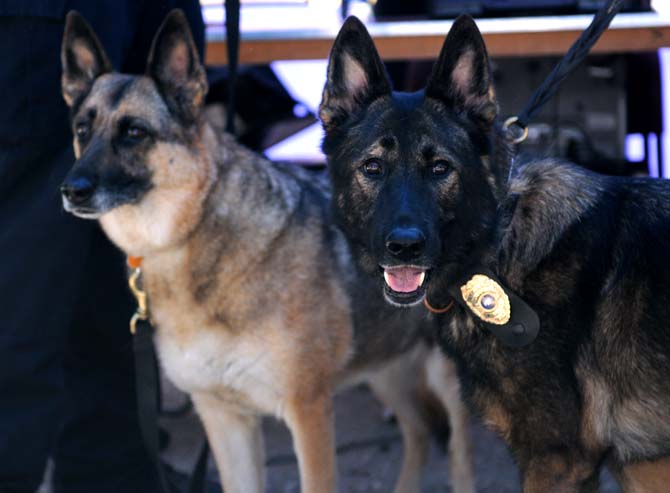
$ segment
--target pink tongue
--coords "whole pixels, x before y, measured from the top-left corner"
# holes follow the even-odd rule
[[[387,269],[385,278],[387,283],[392,290],[398,292],[407,293],[415,291],[420,287],[422,281],[421,276],[423,272],[422,270],[406,267],[403,268]]]

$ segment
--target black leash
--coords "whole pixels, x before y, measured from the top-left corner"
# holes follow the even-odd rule
[[[231,134],[235,134],[235,113],[236,85],[239,52],[240,30],[240,0],[225,0],[226,26],[227,48],[229,76],[228,87],[229,85],[226,131]]]
[[[450,295],[466,309],[479,318],[479,322],[487,328],[504,344],[511,347],[523,347],[533,342],[539,333],[540,323],[538,315],[527,303],[508,288],[488,269],[480,265],[470,270],[456,283],[449,288]],[[507,194],[507,185],[512,175],[516,150],[515,145],[524,141],[528,134],[528,126],[530,121],[557,91],[560,85],[586,57],[591,49],[622,7],[624,0],[609,0],[596,14],[588,27],[582,33],[532,96],[521,112],[516,116],[507,119],[501,127],[494,130],[493,153],[492,158],[501,169],[508,168],[506,183],[501,184],[501,194]],[[506,211],[507,219],[511,219],[511,211]]]
[[[556,93],[560,85],[586,57],[593,46],[609,26],[612,20],[621,9],[623,5],[623,0],[609,0],[596,14],[589,26],[585,29],[537,90],[533,94],[521,112],[515,117],[510,118],[505,122],[504,129],[510,131],[508,138],[515,143],[520,143],[525,139],[529,122],[538,112]],[[517,130],[511,130],[513,124]]]
[[[160,457],[158,420],[159,414],[160,391],[157,362],[153,340],[153,328],[147,319],[138,319],[135,325],[135,331],[133,337],[133,344],[135,367],[137,410],[141,433],[149,456],[154,465],[162,493],[171,493]]]

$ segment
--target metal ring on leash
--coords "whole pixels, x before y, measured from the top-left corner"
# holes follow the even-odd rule
[[[519,119],[516,115],[505,120],[503,125],[503,129],[508,136],[510,141],[515,144],[519,144],[527,139],[529,133],[529,130],[527,126],[525,128],[518,123]],[[510,127],[516,123],[518,127],[522,129],[522,133],[520,136],[512,138],[511,137]]]

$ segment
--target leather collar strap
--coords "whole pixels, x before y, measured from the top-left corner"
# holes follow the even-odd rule
[[[454,299],[469,312],[474,315],[478,323],[486,328],[505,345],[516,348],[527,346],[535,340],[539,332],[540,324],[538,315],[529,305],[506,286],[487,268],[477,266],[469,271],[454,284],[448,290]]]
[[[226,126],[226,132],[235,135],[236,93],[237,72],[238,66],[240,35],[240,0],[226,0],[225,3],[227,48],[229,80],[228,81],[228,106],[226,110],[227,115]]]

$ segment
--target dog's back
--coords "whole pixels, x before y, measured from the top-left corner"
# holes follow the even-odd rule
[[[604,177],[552,159],[526,164],[514,179],[510,192],[518,195],[517,211],[502,242],[501,253],[506,260],[503,270],[511,284],[538,310],[547,336],[539,339],[540,350],[530,349],[557,364],[545,368],[559,368],[560,362],[572,361],[582,388],[587,422],[581,424],[592,440],[614,448],[618,459],[625,461],[643,460],[670,454],[670,383],[667,378],[670,367],[670,265],[666,259],[670,247],[670,184],[666,181],[638,178]],[[573,373],[570,366],[559,371]],[[567,373],[563,378],[572,379]]]

